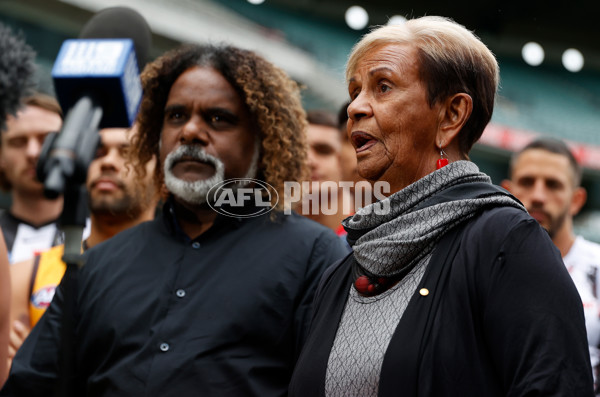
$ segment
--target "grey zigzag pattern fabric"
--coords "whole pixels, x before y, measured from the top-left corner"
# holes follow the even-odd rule
[[[409,303],[424,274],[431,255],[427,255],[395,286],[379,295],[371,297],[360,296],[354,288],[350,286],[350,295],[343,314],[329,358],[326,374],[325,393],[329,397],[362,397],[377,396],[380,373],[384,356],[394,331]]]
[[[397,273],[428,255],[442,235],[453,226],[470,218],[482,207],[494,205],[512,206],[525,210],[522,206],[510,198],[499,194],[484,198],[451,201],[417,210],[413,210],[421,201],[430,197],[442,189],[459,184],[474,182],[491,183],[490,177],[480,171],[474,163],[467,161],[458,161],[449,164],[417,181],[379,203],[374,203],[361,209],[352,217],[344,221],[344,226],[355,229],[375,228],[358,239],[353,247],[356,260],[363,268],[376,275],[389,276]],[[389,206],[387,213],[379,214],[371,206]]]

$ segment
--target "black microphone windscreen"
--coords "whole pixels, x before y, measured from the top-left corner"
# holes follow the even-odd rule
[[[127,7],[118,6],[104,9],[99,11],[85,24],[80,33],[79,39],[105,39],[128,38],[133,41],[139,70],[142,71],[149,59],[149,55],[152,44],[152,36],[150,27],[144,17],[135,10]]]
[[[20,101],[22,97],[28,94],[30,89],[34,87],[34,77],[35,67],[34,60],[36,55],[32,48],[26,44],[24,40],[20,35],[16,35],[6,26],[0,23],[0,131],[5,129],[7,115],[16,113],[20,106]]]

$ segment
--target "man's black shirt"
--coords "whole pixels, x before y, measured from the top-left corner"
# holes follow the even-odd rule
[[[280,216],[273,222],[268,214],[255,218],[238,219],[219,216],[212,227],[194,241],[177,232],[176,224],[168,206],[158,218],[123,232],[86,252],[86,264],[78,274],[75,318],[76,396],[257,396],[264,397],[285,395],[294,364],[306,337],[314,291],[323,270],[347,252],[340,239],[329,229],[298,215]],[[15,358],[9,380],[0,395],[21,396],[49,396],[55,383],[64,287],[61,283],[52,303]]]

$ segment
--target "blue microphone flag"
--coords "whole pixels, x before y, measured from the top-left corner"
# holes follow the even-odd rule
[[[65,41],[60,50],[52,71],[53,80],[57,97],[64,111],[70,110],[83,95],[93,95],[103,108],[103,116],[98,128],[130,127],[133,123],[137,114],[142,95],[141,85],[133,41],[129,39],[71,39]]]

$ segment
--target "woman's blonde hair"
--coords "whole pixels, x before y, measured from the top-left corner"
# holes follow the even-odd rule
[[[380,27],[365,35],[354,47],[347,62],[346,73],[347,81],[355,73],[358,63],[369,50],[380,46],[398,44],[409,44],[417,49],[420,68],[419,74],[428,91],[428,101],[431,106],[457,93],[465,93],[471,96],[473,103],[473,110],[469,119],[459,134],[459,144],[461,152],[467,155],[473,145],[480,137],[491,118],[499,82],[499,67],[494,55],[477,36],[463,26],[445,17],[433,16],[427,16],[410,20],[402,25],[388,25]]]

